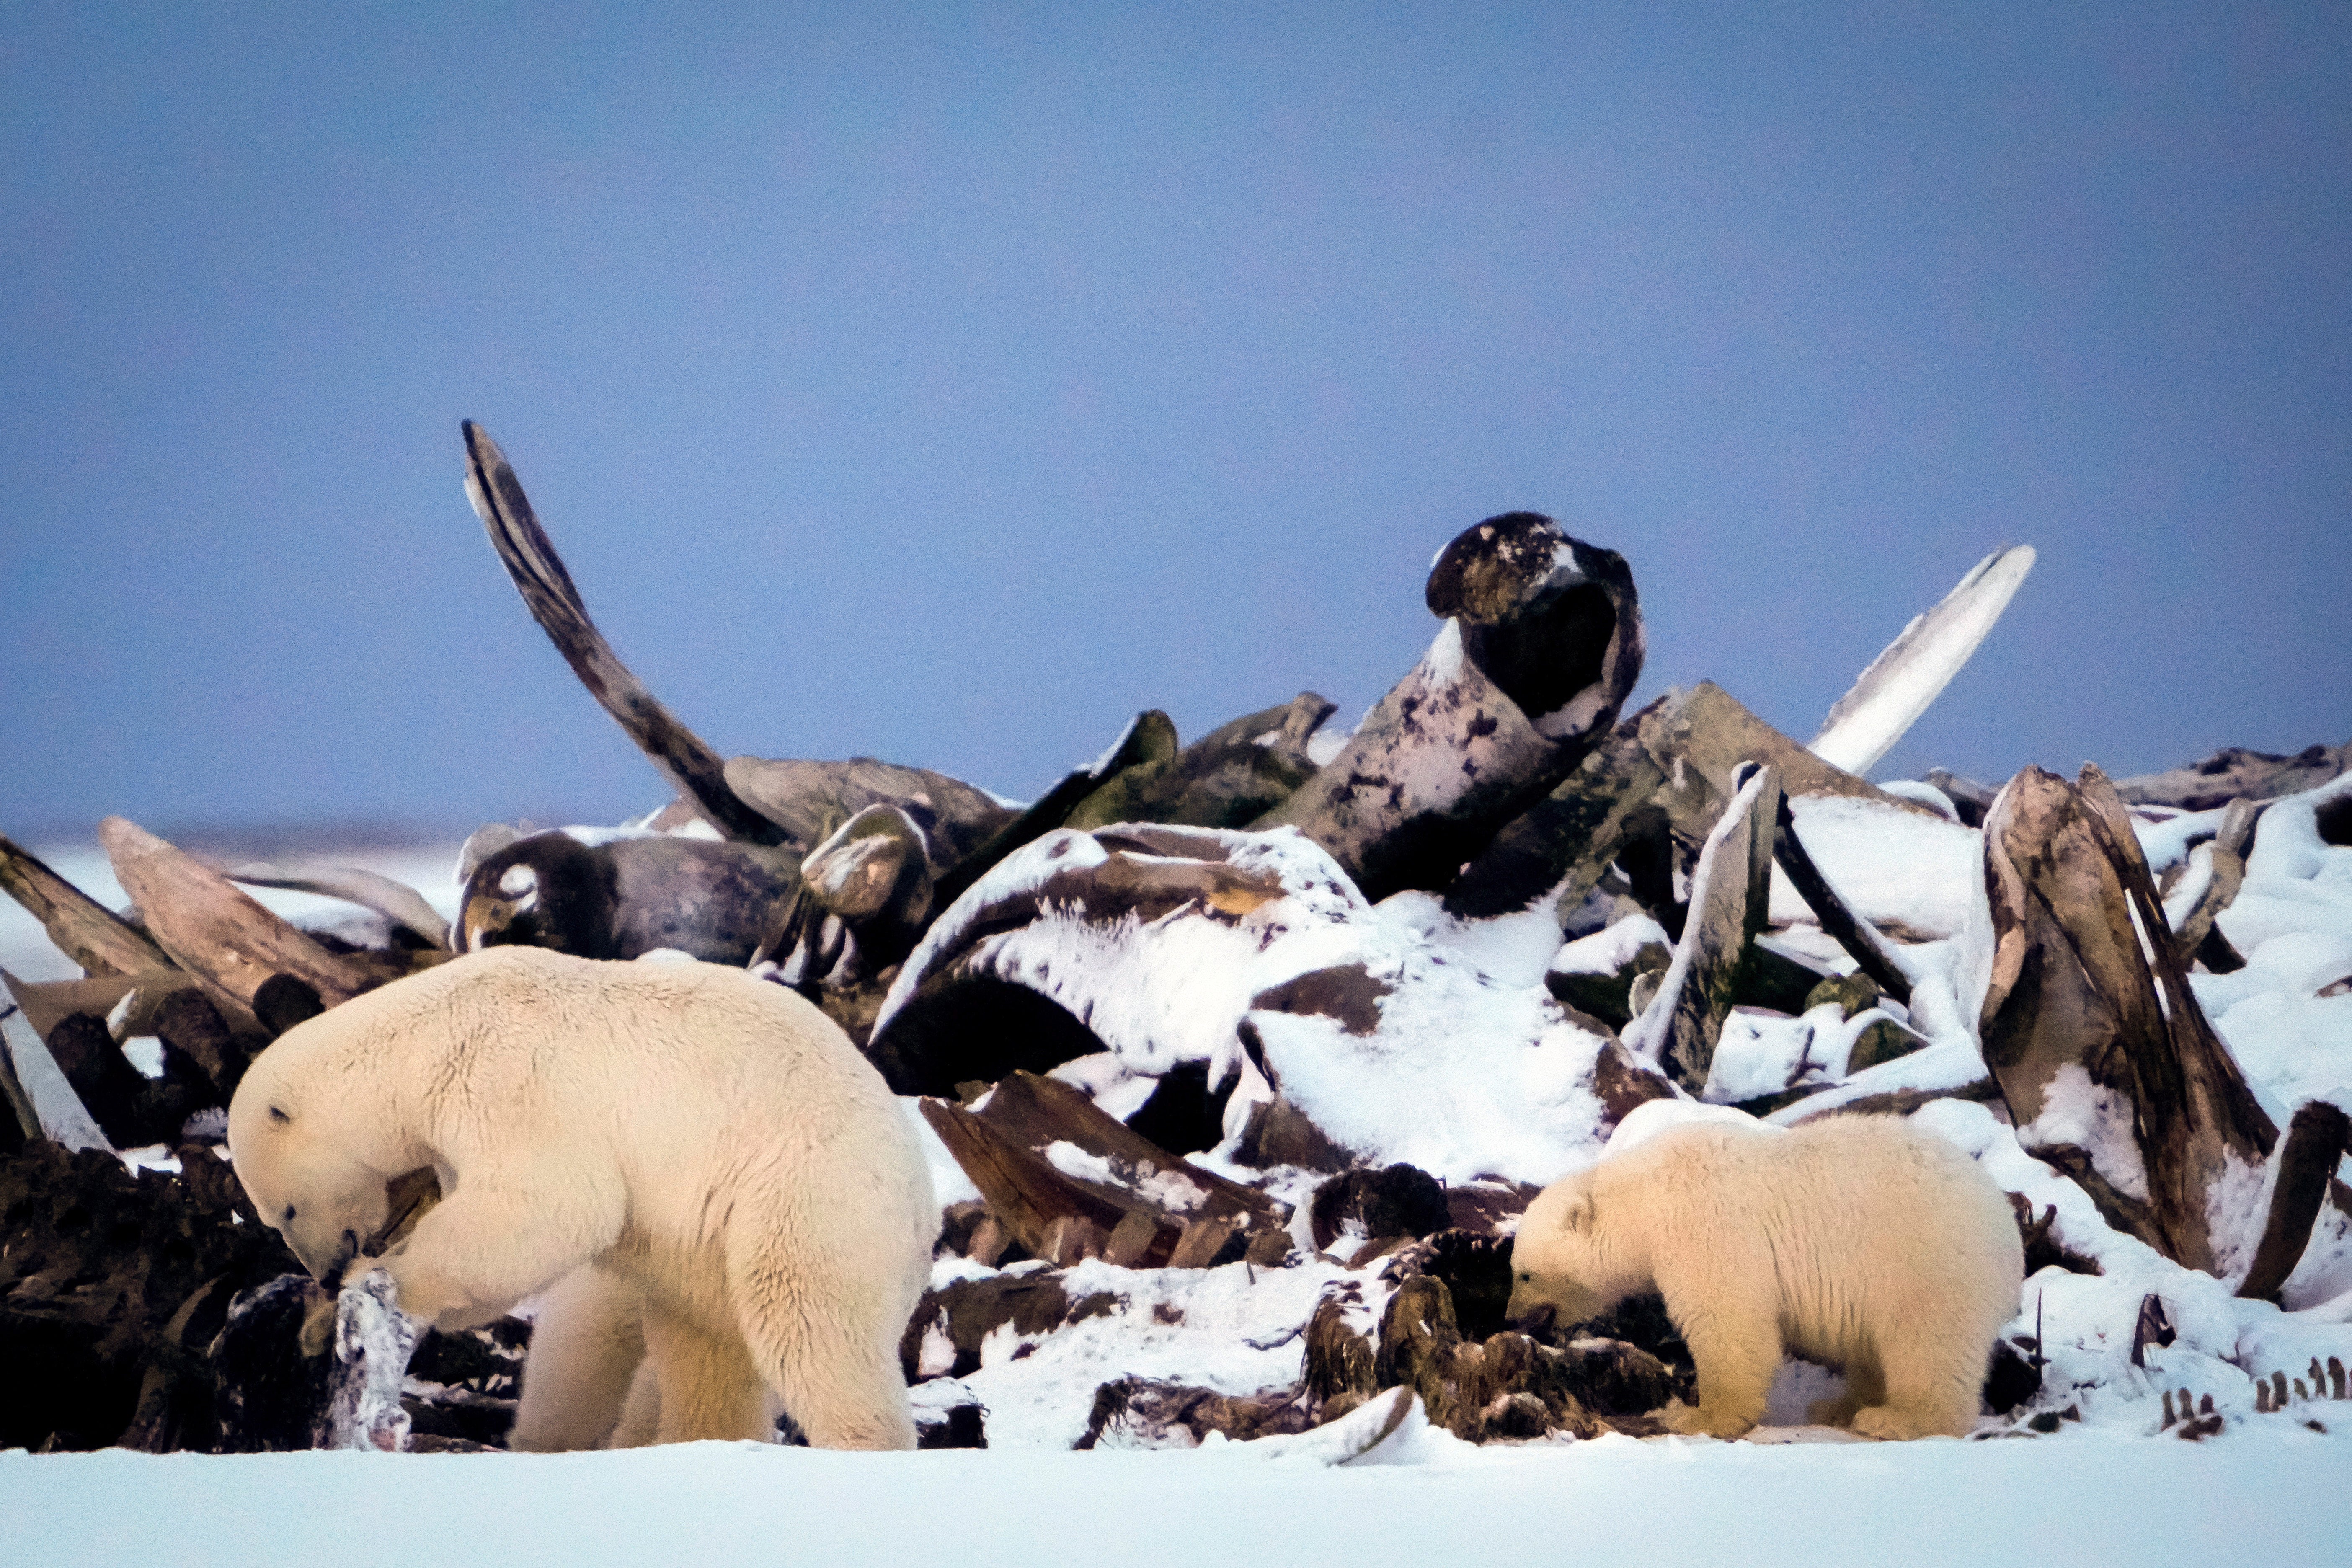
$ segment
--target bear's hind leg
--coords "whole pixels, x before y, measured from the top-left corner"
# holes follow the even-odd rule
[[[1933,1436],[1965,1436],[1973,1429],[1981,1396],[1981,1376],[1970,1377],[1948,1352],[1922,1355],[1916,1348],[1911,1353],[1886,1358],[1883,1367],[1879,1401],[1858,1410],[1852,1421],[1852,1429],[1861,1435],[1883,1440],[1905,1440]]]
[[[648,1391],[658,1407],[652,1441],[664,1444],[708,1439],[771,1441],[775,1434],[769,1392],[740,1338],[730,1331],[712,1331],[650,1303],[645,1316],[647,1368],[655,1385]],[[638,1395],[633,1390],[628,1426],[636,1426]]]
[[[916,1431],[896,1346],[904,1324],[895,1330],[887,1320],[910,1315],[914,1299],[902,1291],[856,1290],[835,1279],[835,1300],[822,1305],[792,1286],[783,1271],[744,1270],[733,1281],[746,1340],[760,1366],[774,1369],[773,1389],[782,1407],[814,1447],[860,1450],[905,1450],[916,1447]]]
[[[607,1441],[619,1419],[634,1376],[645,1355],[642,1299],[629,1283],[592,1265],[579,1268],[558,1282],[541,1299],[523,1372],[521,1396],[509,1445],[517,1451],[554,1452],[596,1448]]]
[[[620,1418],[607,1444],[614,1449],[635,1448],[657,1442],[660,1413],[659,1381],[651,1360],[642,1362],[630,1385]]]

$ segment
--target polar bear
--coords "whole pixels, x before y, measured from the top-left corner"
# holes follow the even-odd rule
[[[1655,1289],[1691,1348],[1697,1378],[1697,1405],[1671,1407],[1663,1419],[1678,1432],[1737,1437],[1759,1421],[1785,1351],[1846,1371],[1847,1394],[1815,1405],[1809,1418],[1884,1439],[1966,1434],[1974,1424],[1993,1339],[2017,1310],[2023,1268],[2020,1238],[2007,1197],[1963,1151],[1896,1118],[1846,1115],[1787,1131],[1702,1121],[1669,1126],[1545,1189],[1523,1215],[1514,1245],[1509,1318],[1519,1322],[1548,1305],[1564,1325],[1593,1316],[1630,1294]]]
[[[543,1291],[513,1443],[541,1448],[772,1436],[781,1411],[818,1447],[912,1448],[915,1434],[896,1346],[926,1283],[939,1218],[925,1158],[891,1093],[840,1029],[800,995],[737,970],[702,963],[607,963],[515,945],[468,954],[358,997],[289,1030],[257,1057],[232,1100],[228,1132],[235,1169],[262,1216],[330,1289],[373,1266],[388,1270],[402,1310],[446,1329],[482,1323]],[[390,1180],[430,1166],[445,1196],[380,1258]]]

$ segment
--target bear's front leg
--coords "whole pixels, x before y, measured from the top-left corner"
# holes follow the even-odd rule
[[[526,1297],[544,1289],[609,1247],[619,1228],[616,1205],[609,1216],[590,1194],[553,1180],[531,1183],[501,1182],[467,1172],[454,1193],[426,1214],[405,1242],[379,1259],[359,1261],[391,1274],[404,1310],[446,1331],[475,1327],[499,1317]]]
[[[1680,1329],[1692,1352],[1697,1384],[1698,1405],[1669,1406],[1658,1418],[1672,1430],[1684,1435],[1735,1438],[1745,1435],[1760,1421],[1784,1352],[1774,1301],[1757,1295],[1694,1301],[1664,1290],[1669,1315]]]

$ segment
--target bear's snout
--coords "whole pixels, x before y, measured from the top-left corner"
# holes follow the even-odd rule
[[[334,1261],[318,1276],[320,1285],[330,1292],[340,1291],[346,1271],[359,1252],[358,1237],[353,1229],[346,1228],[341,1234]]]
[[[1558,1321],[1558,1309],[1549,1301],[1538,1301],[1529,1306],[1515,1300],[1507,1310],[1507,1318],[1509,1327],[1532,1338],[1542,1339],[1551,1331]]]

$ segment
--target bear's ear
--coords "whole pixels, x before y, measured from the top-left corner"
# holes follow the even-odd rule
[[[1573,1233],[1589,1233],[1593,1227],[1596,1215],[1596,1205],[1592,1194],[1589,1190],[1577,1194],[1567,1207],[1562,1218],[1563,1228]]]
[[[289,1113],[279,1107],[273,1104],[269,1109],[270,1117],[274,1122],[282,1123],[290,1123],[292,1119]]]

